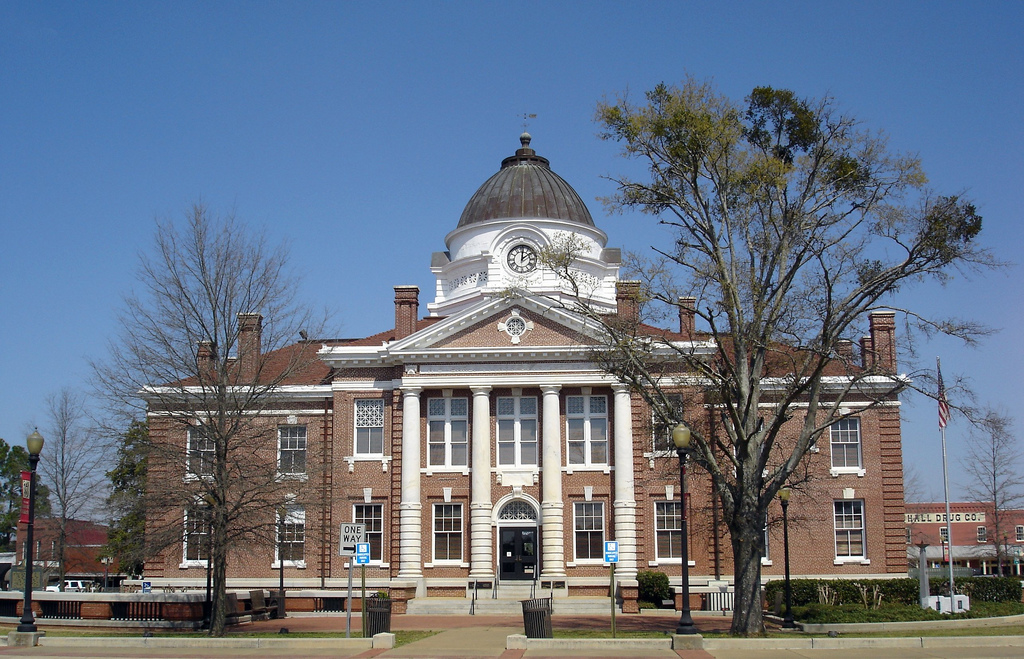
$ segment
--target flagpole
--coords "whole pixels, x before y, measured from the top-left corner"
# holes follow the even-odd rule
[[[941,428],[942,446],[943,472],[944,480],[945,502],[947,537],[947,542],[949,549],[949,572],[950,594],[951,600],[950,605],[953,606],[953,602],[952,598],[954,593],[953,560],[953,550],[950,507],[949,484],[947,465],[946,446],[946,436],[945,429]]]
[[[949,571],[949,586],[951,611],[955,611],[954,594],[953,542],[951,519],[948,472],[947,463],[946,435],[945,428],[948,417],[948,404],[946,400],[944,385],[942,380],[940,360],[937,356],[938,391],[939,405],[939,423],[941,434],[944,489],[947,536],[947,543],[949,551],[948,567]]]

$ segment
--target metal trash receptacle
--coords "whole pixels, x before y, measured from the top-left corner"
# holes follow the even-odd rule
[[[521,601],[523,613],[525,632],[527,638],[553,638],[551,619],[551,599],[533,599]]]
[[[379,597],[375,595],[366,599],[366,610],[362,614],[366,616],[367,624],[366,622],[367,637],[372,637],[376,634],[381,633],[390,633],[391,622],[392,602],[391,598]]]
[[[270,600],[268,603],[270,617],[274,619],[282,619],[286,617],[286,612],[284,591],[278,590],[272,590],[270,593]]]

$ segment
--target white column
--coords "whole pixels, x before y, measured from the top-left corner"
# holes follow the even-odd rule
[[[422,578],[422,511],[420,481],[420,394],[422,390],[419,386],[402,388],[403,398],[402,458],[401,486],[402,496],[400,506],[400,555],[399,578]]]
[[[636,526],[636,508],[634,474],[632,421],[632,413],[629,387],[625,385],[617,385],[613,387],[614,393],[614,498],[613,502],[614,514],[615,538],[619,544],[620,559],[616,571],[624,579],[635,579],[637,572]]]
[[[491,476],[490,395],[491,387],[487,386],[470,387],[473,394],[472,457],[471,496],[470,501],[471,516],[470,520],[471,536],[471,564],[470,577],[476,579],[493,579],[494,554],[492,548],[491,513]]]
[[[562,440],[559,398],[560,386],[542,386],[541,390],[543,395],[543,420],[541,441],[543,449],[541,471],[542,478],[541,531],[542,563],[542,578],[565,577],[564,543],[563,532],[564,508],[562,488]]]

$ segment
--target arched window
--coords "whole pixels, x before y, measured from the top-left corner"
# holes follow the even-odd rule
[[[498,517],[498,521],[537,522],[537,513],[533,506],[527,502],[522,500],[513,500],[505,505],[501,510]]]

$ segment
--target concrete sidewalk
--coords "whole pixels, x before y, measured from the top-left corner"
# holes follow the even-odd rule
[[[577,642],[558,639],[552,642],[530,640],[527,649],[506,649],[509,636],[524,633],[521,616],[393,616],[391,630],[430,630],[438,633],[398,648],[384,648],[352,647],[345,639],[297,637],[298,632],[345,632],[345,615],[291,617],[283,620],[262,621],[237,627],[225,639],[114,637],[109,638],[52,636],[35,648],[0,647],[0,655],[46,657],[92,657],[166,659],[182,657],[226,658],[231,657],[345,658],[462,659],[584,659],[594,657],[628,657],[638,659],[880,659],[884,658],[939,659],[970,657],[981,659],[1024,658],[1024,637],[897,638],[893,639],[821,638],[811,639],[802,635],[779,639],[705,639],[704,650],[672,650],[669,639],[678,619],[676,615],[648,614],[617,616],[617,630],[645,629],[669,632],[659,648],[648,641],[634,644],[624,641],[589,640]],[[607,631],[611,622],[608,616],[552,616],[553,629],[591,629]],[[727,631],[731,619],[720,616],[695,616],[695,623],[702,631]],[[253,639],[252,632],[278,632],[283,626],[290,631],[270,638]],[[361,624],[358,614],[352,617],[352,630],[358,634]]]

